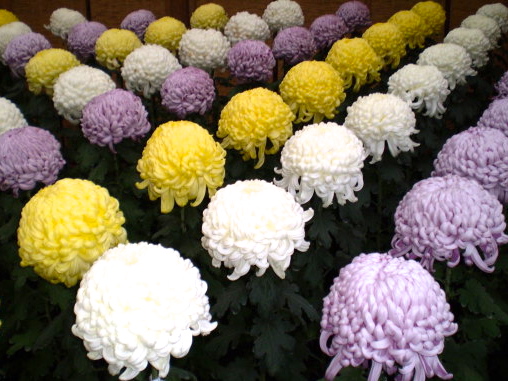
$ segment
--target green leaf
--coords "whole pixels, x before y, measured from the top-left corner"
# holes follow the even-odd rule
[[[301,320],[304,313],[310,321],[317,321],[321,318],[318,313],[314,307],[304,298],[298,294],[299,289],[295,284],[291,284],[288,282],[284,282],[281,287],[281,292],[282,296],[285,300],[292,314]]]
[[[30,324],[24,332],[20,333],[14,334],[9,341],[11,345],[8,349],[6,354],[11,355],[22,349],[26,350],[30,350],[36,341],[41,331],[44,327],[44,322],[36,320],[31,320]]]
[[[238,313],[242,307],[246,305],[247,301],[246,285],[242,278],[232,283],[223,290],[218,298],[217,302],[211,307],[212,313],[219,318],[223,317],[229,310],[234,313]]]
[[[265,274],[264,276],[258,277],[252,277],[247,286],[249,290],[249,300],[258,308],[260,315],[265,316],[270,315],[274,307],[279,301],[279,297],[276,283],[273,275]]]
[[[337,232],[337,221],[335,216],[331,210],[327,209],[323,209],[316,212],[313,218],[310,223],[310,227],[308,233],[308,235],[311,239],[316,240],[323,246],[326,248],[331,248],[332,238]]]
[[[172,366],[171,365],[170,371],[165,379],[165,380],[169,381],[173,381],[188,380],[197,381],[197,377],[192,373],[186,370]]]
[[[206,346],[208,350],[212,352],[219,357],[225,356],[230,348],[233,350],[237,347],[243,335],[247,333],[245,327],[245,323],[244,318],[240,315],[233,315],[230,322],[226,324],[219,324],[211,339],[208,342]]]
[[[508,314],[502,310],[480,282],[474,278],[470,278],[466,282],[463,288],[459,292],[459,296],[460,302],[464,307],[468,308],[471,312],[478,313],[484,316],[490,317],[494,317],[506,324],[508,323]]]
[[[242,358],[236,358],[232,361],[225,367],[220,367],[217,375],[217,379],[224,381],[260,381],[257,372],[255,371],[256,365],[251,357],[246,358],[244,357]]]

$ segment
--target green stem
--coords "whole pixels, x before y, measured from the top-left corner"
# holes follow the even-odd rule
[[[185,222],[185,207],[181,207],[180,210],[181,225],[181,229],[182,233],[186,233],[187,229]]]

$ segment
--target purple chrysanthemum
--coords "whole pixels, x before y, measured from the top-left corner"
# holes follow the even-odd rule
[[[369,9],[367,5],[360,1],[353,0],[355,1],[348,1],[344,3],[340,6],[336,12],[336,15],[340,16],[344,21],[348,27],[350,32],[360,28],[370,26],[372,23]]]
[[[183,118],[188,115],[194,113],[204,114],[211,109],[212,104],[215,98],[215,89],[213,80],[209,74],[201,69],[190,66],[175,71],[167,77],[161,89],[162,104],[171,112],[176,114],[179,118]]]
[[[318,49],[322,49],[329,48],[336,41],[342,38],[349,30],[349,28],[341,17],[334,14],[327,14],[319,17],[314,20],[309,28],[311,33],[313,36]]]
[[[30,33],[23,34],[13,38],[7,46],[3,54],[3,58],[6,64],[15,76],[24,76],[25,72],[24,67],[34,55],[40,51],[51,48],[51,43],[41,34],[33,32],[28,32]]]
[[[317,48],[313,36],[309,30],[304,27],[296,26],[283,29],[278,33],[274,39],[272,49],[275,59],[283,59],[286,64],[293,66],[303,61],[310,60],[316,52]]]
[[[392,241],[392,248],[389,253],[394,256],[405,256],[411,259],[418,259],[425,268],[433,272],[433,261],[446,261],[449,267],[455,267],[460,262],[461,252],[465,263],[469,265],[475,264],[483,271],[490,273],[498,256],[498,245],[508,243],[508,236],[503,232],[506,226],[502,204],[476,181],[455,175],[447,175],[442,177],[432,177],[416,183],[399,204],[395,213],[395,234]],[[480,254],[478,249],[482,250],[484,259]]]
[[[444,292],[430,274],[415,261],[392,257],[387,254],[373,253],[358,255],[351,263],[340,270],[339,276],[335,278],[329,294],[324,298],[320,343],[322,351],[333,358],[326,372],[325,379],[331,381],[343,367],[364,365],[366,361],[372,360],[368,381],[377,381],[383,369],[389,374],[400,372],[396,379],[402,381],[418,380],[423,381],[428,377],[437,376],[445,380],[452,377],[439,361],[438,356],[443,351],[445,337],[453,335],[457,330],[457,324],[453,322],[454,318]]]
[[[502,131],[508,137],[508,98],[500,98],[502,99],[497,99],[491,102],[486,110],[485,110],[477,123],[477,127],[488,127],[498,129]]]
[[[140,40],[143,40],[145,31],[150,23],[156,20],[156,16],[151,11],[143,9],[139,9],[130,13],[125,17],[121,23],[120,28],[130,30],[136,34]]]
[[[84,107],[81,121],[81,125],[84,136],[92,143],[101,146],[107,146],[115,153],[113,145],[118,143],[127,137],[135,140],[144,136],[150,129],[147,112],[142,103],[140,98],[127,90],[119,89],[114,89],[95,97]]]
[[[506,98],[508,97],[508,71],[506,71],[503,75],[498,81],[495,85],[495,89],[497,93],[496,97],[497,99]]]
[[[234,45],[229,51],[227,58],[228,67],[232,75],[242,82],[258,81],[262,82],[267,81],[271,78],[276,61],[270,48],[267,44],[262,41],[254,40],[243,40]]]
[[[88,21],[86,22],[80,23],[73,27],[69,33],[67,40],[67,46],[70,51],[77,56],[80,60],[84,62],[95,55],[95,43],[102,33],[107,30],[106,26],[98,22],[92,21]]]
[[[65,163],[60,151],[60,144],[54,136],[46,130],[36,127],[26,126],[9,130],[0,135],[0,191],[12,190],[16,197],[20,190],[29,190],[34,188],[37,182],[41,182],[47,185],[54,183],[57,179],[58,174]]]

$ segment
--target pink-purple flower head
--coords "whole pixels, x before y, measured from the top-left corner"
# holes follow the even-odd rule
[[[95,97],[85,106],[81,120],[81,127],[84,135],[92,144],[96,144],[100,146],[108,146],[111,151],[115,152],[114,145],[126,138],[137,140],[147,134],[150,129],[147,112],[142,103],[140,98],[129,91],[121,89],[113,89]]]
[[[131,31],[135,33],[142,42],[143,40],[145,31],[149,24],[156,20],[156,16],[151,11],[143,9],[139,9],[128,14],[122,21],[120,27]]]
[[[271,78],[276,62],[271,49],[265,42],[257,40],[243,40],[234,45],[228,52],[227,63],[229,69],[232,75],[242,82],[263,82],[267,81]]]
[[[213,80],[209,74],[203,70],[195,67],[190,66],[175,71],[168,76],[163,84],[161,89],[162,105],[182,119],[191,114],[196,113],[203,115],[211,109],[215,96],[215,89]]]
[[[23,34],[13,38],[7,46],[3,54],[4,61],[11,71],[16,76],[24,76],[25,72],[24,67],[34,55],[40,51],[51,48],[51,43],[41,34],[33,32],[28,32],[30,33]]]
[[[316,45],[318,49],[326,49],[333,45],[334,42],[340,39],[349,32],[349,28],[341,17],[334,14],[328,14],[317,17],[311,24],[309,29],[314,38]]]
[[[506,71],[503,75],[498,81],[495,85],[495,89],[497,93],[496,98],[498,99],[503,98],[507,98],[508,96],[508,71]]]
[[[20,190],[30,190],[34,188],[37,182],[41,182],[46,185],[50,185],[56,181],[59,173],[65,163],[60,151],[60,144],[54,136],[46,130],[38,127],[25,126],[8,130],[0,135],[0,190],[4,191],[11,190],[16,197]]]
[[[272,48],[273,54],[276,59],[282,59],[288,65],[292,66],[304,61],[312,59],[317,49],[313,36],[309,30],[304,27],[296,26],[283,29],[278,33],[274,39]]]
[[[508,137],[508,98],[500,98],[502,99],[497,99],[491,102],[487,109],[484,111],[477,124],[478,127],[487,127],[494,128],[500,130]]]
[[[344,21],[348,27],[350,32],[354,31],[361,28],[370,26],[372,23],[369,9],[367,5],[360,1],[352,0],[354,1],[348,1],[340,5],[340,6],[336,12],[336,15],[340,16]]]
[[[389,253],[394,256],[405,256],[411,259],[419,259],[421,265],[432,272],[434,261],[445,261],[450,268],[458,265],[462,256],[466,265],[475,265],[485,272],[492,273],[498,256],[498,245],[508,243],[508,237],[504,232],[506,225],[502,205],[497,198],[482,187],[477,181],[455,175],[448,175],[441,177],[431,177],[416,183],[399,204],[395,213],[395,234],[392,241],[392,248]]]
[[[85,21],[87,22],[79,23],[70,30],[67,40],[67,47],[74,55],[83,62],[86,61],[95,55],[95,44],[97,40],[101,35],[101,34],[107,30],[106,26],[101,23],[93,21]]]
[[[356,367],[371,362],[369,381],[378,381],[383,369],[388,374],[400,373],[395,379],[401,381],[421,381],[434,376],[444,379],[452,378],[452,374],[448,373],[438,359],[444,348],[444,339],[457,331],[457,324],[453,322],[454,318],[444,292],[432,276],[415,261],[392,257],[387,254],[374,253],[358,255],[349,265],[342,268],[334,281],[329,293],[324,299],[320,344],[322,351],[329,356],[334,356],[325,374],[326,380],[332,381],[341,369],[348,366]]]

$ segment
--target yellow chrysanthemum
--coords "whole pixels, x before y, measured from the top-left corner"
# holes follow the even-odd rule
[[[429,34],[424,20],[415,12],[407,10],[402,10],[392,15],[388,20],[388,22],[397,25],[404,36],[406,43],[411,50],[417,47],[423,48],[426,36]]]
[[[265,154],[275,154],[279,149],[293,133],[292,124],[295,117],[290,108],[277,93],[264,88],[256,88],[234,95],[222,110],[219,121],[217,134],[218,138],[224,138],[221,144],[225,148],[233,148],[242,152],[244,160],[259,158],[254,168],[259,168],[264,164]],[[268,139],[270,140],[271,148],[266,149]]]
[[[400,64],[400,59],[406,55],[406,42],[404,37],[397,25],[390,23],[376,23],[368,28],[361,37],[366,40],[379,57],[383,58],[385,66],[391,65],[392,68],[396,68]]]
[[[440,35],[443,31],[446,18],[446,13],[441,4],[433,1],[422,1],[414,5],[411,9],[414,13],[418,14],[422,19],[425,26],[427,30],[426,37],[434,35]]]
[[[191,206],[198,206],[204,198],[207,191],[210,197],[214,195],[217,188],[222,185],[225,175],[225,151],[204,128],[195,123],[188,121],[172,121],[161,125],[157,128],[149,139],[143,151],[142,158],[138,161],[137,168],[143,181],[135,185],[140,189],[148,188],[148,193],[151,200],[161,199],[161,213],[168,213],[172,211],[175,202],[182,207],[192,200]]]
[[[150,44],[157,44],[166,48],[174,53],[179,49],[179,44],[183,35],[187,30],[187,29],[184,23],[174,18],[167,16],[165,16],[149,24],[145,32],[145,43]]]
[[[379,72],[383,66],[383,62],[382,58],[378,56],[368,42],[362,38],[344,38],[335,42],[332,46],[326,58],[326,62],[333,66],[339,73],[344,81],[344,89],[348,88],[354,85],[353,90],[356,92],[365,84],[380,80],[380,76]]]
[[[18,19],[16,15],[9,11],[5,9],[0,9],[0,26],[16,21],[18,21]]]
[[[117,200],[109,195],[108,190],[87,180],[66,178],[59,181],[38,191],[23,208],[18,231],[19,254],[21,258],[21,266],[33,266],[36,273],[52,283],[63,283],[68,287],[75,285],[90,267],[92,263],[108,249],[127,242],[127,234],[122,225],[125,221]]]
[[[319,123],[325,118],[332,119],[335,115],[337,108],[345,98],[345,94],[343,88],[343,81],[340,75],[332,66],[325,62],[319,61],[304,61],[291,68],[287,73],[280,85],[280,93],[285,103],[289,105],[296,118],[295,123],[306,122],[312,119],[314,123]]]
[[[192,13],[190,20],[190,24],[192,28],[207,29],[212,29],[223,30],[229,19],[229,18],[224,8],[220,5],[213,3],[208,3],[200,6]]]
[[[141,46],[142,44],[136,34],[130,30],[113,28],[105,31],[97,40],[95,46],[95,51],[97,62],[111,70],[118,69],[129,54],[137,48]]]
[[[80,65],[80,61],[71,53],[63,49],[52,48],[40,51],[31,58],[25,67],[25,72],[29,90],[36,94],[40,94],[43,90],[49,95],[53,95],[53,87],[59,75],[68,70],[76,66]]]

